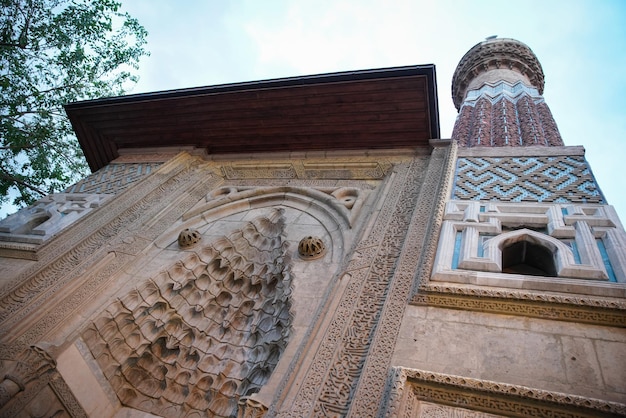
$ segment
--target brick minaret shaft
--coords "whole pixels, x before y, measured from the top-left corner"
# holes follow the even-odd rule
[[[459,112],[451,137],[462,147],[484,146],[488,147],[549,146],[562,146],[563,142],[553,117],[543,98],[544,76],[540,63],[530,48],[522,43],[512,39],[501,39],[493,38],[481,42],[468,51],[457,66],[452,83],[452,94],[455,106]]]

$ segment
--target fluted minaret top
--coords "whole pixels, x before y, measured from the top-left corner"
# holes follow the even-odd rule
[[[539,94],[543,94],[544,84],[544,75],[543,70],[537,58],[530,48],[517,40],[505,38],[491,38],[477,44],[466,53],[458,64],[452,79],[452,94],[455,107],[459,110],[467,91],[477,89],[486,83],[494,83],[505,79],[511,84],[521,81],[525,84],[536,88]]]
[[[452,80],[452,95],[454,103],[459,112],[452,136],[460,146],[470,147],[479,146],[497,147],[506,146],[559,146],[563,143],[551,113],[542,96],[544,87],[544,74],[540,63],[530,48],[517,40],[493,37],[477,44],[466,53],[458,64]]]

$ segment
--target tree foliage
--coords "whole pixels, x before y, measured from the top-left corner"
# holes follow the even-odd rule
[[[135,19],[120,11],[120,3],[114,0],[0,0],[0,205],[12,200],[15,205],[29,204],[47,194],[60,191],[89,172],[85,160],[62,105],[75,101],[123,94],[125,87],[137,80],[131,72],[137,68],[140,58],[148,53],[144,48],[147,32]]]

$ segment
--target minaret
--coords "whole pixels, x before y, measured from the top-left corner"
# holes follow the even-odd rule
[[[452,80],[452,94],[454,103],[459,113],[452,136],[461,147],[485,146],[492,147],[547,146],[562,146],[563,142],[551,113],[542,96],[544,87],[544,73],[537,58],[529,47],[517,40],[509,39],[489,38],[470,49],[463,57],[457,67]]]
[[[529,47],[517,40],[489,38],[470,49],[458,64],[452,80],[452,96],[459,113],[452,135],[455,146],[456,160],[451,196],[445,211],[437,262],[433,276],[435,281],[471,284],[482,281],[496,287],[518,286],[521,280],[525,288],[540,292],[548,290],[563,294],[597,292],[592,287],[602,282],[626,283],[626,237],[613,208],[608,205],[596,182],[581,146],[564,146],[555,121],[543,98],[544,76],[540,63]],[[618,287],[598,285],[606,295],[614,295]],[[565,287],[553,277],[573,281]]]

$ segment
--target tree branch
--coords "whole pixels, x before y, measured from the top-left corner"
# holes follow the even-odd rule
[[[16,183],[33,191],[34,191],[40,195],[43,196],[47,195],[47,193],[36,187],[26,182],[11,175],[4,170],[5,169],[0,168],[0,178],[1,178],[8,181]]]
[[[37,147],[34,145],[26,145],[22,146],[0,146],[0,150],[15,150],[32,149]]]

